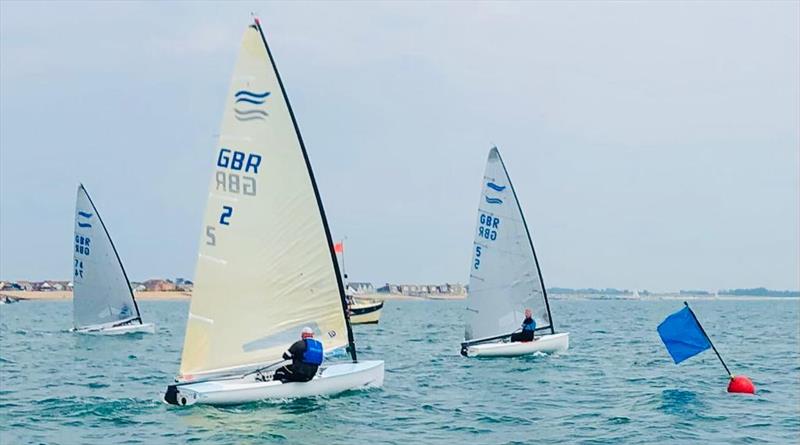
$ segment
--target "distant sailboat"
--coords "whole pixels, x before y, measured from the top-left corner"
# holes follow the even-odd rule
[[[382,386],[384,374],[384,361],[358,361],[346,308],[345,294],[321,201],[302,139],[287,97],[258,20],[245,30],[226,105],[214,173],[210,184],[178,381],[168,387],[163,400],[176,405],[206,404],[223,405],[257,401],[334,394],[348,390]],[[311,328],[327,354],[347,348],[353,362],[324,363],[312,381],[283,383],[270,379],[276,368],[284,363],[282,355],[306,326]]]
[[[490,150],[481,190],[477,224],[473,246],[473,255],[467,299],[467,320],[461,353],[466,356],[515,356],[541,352],[551,353],[568,350],[568,333],[555,333],[545,287],[528,229],[514,189],[496,146]],[[514,342],[506,341],[521,325],[525,308],[531,308],[537,331],[550,332],[529,342]]]
[[[140,312],[123,266],[108,232],[97,210],[82,183],[77,190],[74,236],[73,265],[73,289],[74,331],[80,333],[113,335],[140,332],[153,333],[156,327],[151,323],[143,323]]]

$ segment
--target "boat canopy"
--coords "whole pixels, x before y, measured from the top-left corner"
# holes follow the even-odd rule
[[[469,342],[506,336],[519,329],[524,318],[524,309],[530,308],[538,330],[546,329],[553,330],[545,289],[533,246],[524,217],[515,192],[497,147],[490,150],[482,183],[474,238],[467,304],[467,319],[465,329],[465,340]]]
[[[141,321],[139,311],[123,266],[108,232],[97,210],[83,185],[79,185],[77,191],[74,232],[73,267],[73,308],[75,328],[83,328],[91,326],[120,324],[133,320]]]
[[[258,21],[245,31],[226,101],[204,216],[192,296],[178,381],[194,381],[200,376],[232,374],[281,360],[282,353],[299,338],[301,329],[308,325],[323,344],[326,352],[348,346],[355,361],[352,334],[345,313],[344,292],[324,212],[304,146],[286,94]]]

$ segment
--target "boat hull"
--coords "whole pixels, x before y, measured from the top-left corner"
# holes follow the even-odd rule
[[[565,352],[569,346],[569,333],[559,333],[555,334],[540,336],[535,341],[525,342],[488,343],[469,346],[465,349],[467,357],[512,357],[532,354],[538,352],[552,354],[552,353]]]
[[[376,324],[379,322],[384,302],[380,301],[375,303],[359,303],[353,304],[350,308],[351,312],[350,319],[351,324]]]
[[[383,386],[384,372],[384,361],[362,361],[357,363],[344,363],[327,366],[315,378],[308,382],[294,382],[282,383],[278,381],[260,382],[252,375],[245,378],[234,378],[214,380],[195,383],[186,383],[170,386],[164,398],[165,402],[178,405],[206,404],[213,405],[231,405],[255,402],[264,400],[285,399],[332,395],[347,391]]]
[[[144,323],[142,324],[131,324],[114,327],[104,326],[92,326],[75,329],[72,331],[79,334],[94,335],[121,335],[139,333],[147,333],[151,334],[155,333],[155,325],[152,323]]]

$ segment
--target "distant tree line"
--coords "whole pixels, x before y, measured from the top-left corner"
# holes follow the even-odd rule
[[[591,294],[614,295],[622,295],[633,294],[634,291],[625,289],[607,288],[602,289],[588,288],[581,288],[577,289],[558,287],[547,288],[547,291],[552,294]],[[646,290],[640,290],[640,295],[649,295],[650,293]]]
[[[759,296],[782,297],[800,297],[800,291],[784,290],[772,290],[762,287],[757,288],[741,289],[720,290],[718,294],[723,295],[746,296]]]
[[[718,295],[745,296],[786,297],[800,297],[800,291],[792,290],[772,290],[762,287],[756,288],[742,288],[723,290],[718,291]],[[553,294],[570,294],[593,295],[629,295],[634,293],[633,290],[610,288],[597,289],[593,288],[575,288],[553,287],[547,289],[548,293]],[[701,290],[680,290],[680,295],[711,295],[712,292]],[[639,294],[643,296],[652,294],[646,290],[638,290]]]

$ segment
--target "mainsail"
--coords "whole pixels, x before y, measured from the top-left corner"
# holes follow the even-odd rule
[[[74,323],[76,328],[91,326],[120,324],[133,320],[141,321],[140,314],[124,269],[108,232],[97,210],[83,185],[79,185],[77,192],[74,234],[73,269],[73,293]]]
[[[215,169],[210,183],[180,370],[179,380],[188,381],[204,376],[238,372],[280,360],[283,352],[296,340],[303,326],[310,326],[327,351],[348,346],[355,361],[352,333],[345,315],[344,293],[326,220],[311,168],[292,110],[260,26],[257,21],[245,31],[227,98],[215,160]]]
[[[545,329],[553,330],[545,288],[526,223],[514,189],[496,146],[490,150],[482,185],[473,249],[467,304],[467,321],[465,329],[465,341],[479,340],[505,336],[518,329],[523,321],[525,308],[531,308],[538,330]]]

